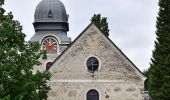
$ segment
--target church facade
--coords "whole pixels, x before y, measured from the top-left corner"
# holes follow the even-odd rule
[[[35,33],[30,41],[38,41],[42,49],[46,49],[48,52],[48,59],[42,62],[41,66],[36,66],[34,70],[49,70],[52,74],[51,80],[47,83],[51,86],[51,90],[49,91],[48,98],[50,100],[143,100],[144,98],[143,92],[144,86],[144,82],[146,78],[142,73],[128,58],[110,39],[103,34],[101,30],[92,23],[90,23],[80,35],[72,42],[70,38],[67,36],[67,32],[69,29],[68,20],[68,16],[66,12],[65,8],[62,2],[58,0],[43,0],[36,6],[35,16],[34,14],[35,19],[33,24],[35,29]]]

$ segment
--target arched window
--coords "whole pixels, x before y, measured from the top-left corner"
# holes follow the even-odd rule
[[[90,89],[87,93],[87,100],[99,100],[99,95],[98,91],[97,91],[93,89],[91,91]]]
[[[46,70],[49,70],[51,66],[53,63],[51,62],[47,62],[46,65]]]

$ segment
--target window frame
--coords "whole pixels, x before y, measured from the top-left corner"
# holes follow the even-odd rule
[[[91,89],[87,91],[87,93],[86,93],[86,100],[90,100],[88,99],[89,98],[89,96],[93,96],[88,94],[90,94],[90,92],[95,92],[97,95],[95,95],[95,96],[97,96],[95,100],[97,99],[98,100],[100,99],[100,94],[99,94],[99,91],[96,90],[96,89]],[[93,95],[94,96],[94,95]]]
[[[95,73],[95,72],[100,70],[101,66],[101,64],[99,58],[95,56],[90,56],[88,57],[87,58],[85,63],[85,67],[87,71],[91,73]],[[95,58],[98,62],[97,66],[98,64],[98,68],[97,69],[93,71],[89,70],[89,68],[87,64],[87,63],[90,58]],[[97,64],[92,64],[95,65]]]

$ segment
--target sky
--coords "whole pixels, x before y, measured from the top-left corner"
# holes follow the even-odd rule
[[[93,15],[96,14],[100,13],[103,17],[107,17],[108,19],[110,34],[109,38],[116,44],[133,63],[142,71],[150,67],[150,59],[152,56],[152,51],[154,48],[154,42],[156,37],[155,33],[156,29],[156,26],[155,28],[157,14],[159,9],[158,4],[158,0],[61,0],[64,4],[67,12],[69,15],[69,29],[68,36],[72,38],[73,41],[90,23],[90,20]],[[34,20],[34,13],[36,6],[41,0],[5,0],[5,4],[4,7],[7,12],[12,11],[13,14],[15,19],[19,21],[23,27],[23,32],[27,35],[26,40],[28,41],[34,34],[35,33],[34,28],[32,24]]]

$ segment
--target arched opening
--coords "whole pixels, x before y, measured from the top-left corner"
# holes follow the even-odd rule
[[[46,65],[46,70],[49,70],[50,68],[53,63],[54,62],[47,62]]]
[[[97,91],[93,89],[91,91],[90,89],[87,93],[87,100],[99,100],[99,95],[98,91]]]
[[[146,79],[144,83],[144,91],[148,91],[148,79]]]

